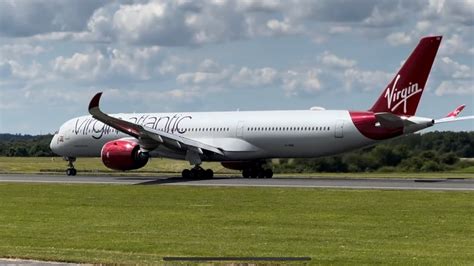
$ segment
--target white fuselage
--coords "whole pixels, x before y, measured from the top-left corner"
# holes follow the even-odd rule
[[[344,110],[302,110],[298,111],[253,111],[219,112],[114,114],[113,116],[150,128],[178,135],[220,148],[225,156],[210,157],[203,160],[220,161],[247,160],[273,158],[304,157],[316,157],[335,154],[373,144],[377,141],[363,136],[355,126],[348,111]],[[100,156],[103,145],[108,142],[117,139],[130,137],[94,119],[90,116],[82,116],[70,120],[63,124],[51,143],[52,148],[57,154],[68,157],[93,157]],[[160,156],[184,160],[185,154],[160,145],[151,152],[152,156]]]

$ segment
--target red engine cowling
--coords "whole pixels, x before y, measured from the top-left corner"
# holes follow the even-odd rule
[[[140,148],[136,141],[130,140],[122,140],[121,139],[108,142],[102,147],[101,153],[101,157],[102,161],[106,167],[116,170],[124,171],[137,169],[145,166],[148,161],[148,156],[140,156]]]

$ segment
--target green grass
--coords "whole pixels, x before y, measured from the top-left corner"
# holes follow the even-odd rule
[[[128,175],[132,174],[138,176],[173,175],[179,174],[184,168],[190,168],[189,162],[168,159],[154,158],[143,168],[129,172],[120,172],[108,169],[102,163],[101,158],[79,158],[75,163],[75,167],[77,168],[79,175],[96,175],[101,174],[112,175]],[[0,173],[34,173],[57,174],[63,175],[68,163],[59,157],[0,157]],[[446,178],[450,177],[463,178],[474,178],[474,167],[468,167],[463,169],[450,172],[418,173],[408,173],[404,172],[396,173],[384,173],[380,172],[366,173],[325,173],[277,174],[276,176],[316,177],[355,178]],[[215,173],[227,175],[240,176],[240,172],[222,167],[220,163],[214,162],[206,162],[201,165],[205,168],[209,168],[213,169]]]
[[[67,162],[60,157],[0,157],[0,173],[42,173],[63,174],[67,168]],[[192,167],[187,161],[181,161],[168,159],[152,158],[145,167],[133,171],[134,174],[144,175],[160,173],[162,174],[171,173],[180,173],[183,169]],[[104,166],[100,158],[79,158],[74,164],[79,173],[84,174],[130,174],[130,172],[122,172],[111,170]],[[239,172],[231,170],[222,167],[218,162],[205,162],[202,167],[214,169],[218,173],[226,174],[237,173]]]
[[[462,173],[474,174],[474,166],[469,166],[471,167],[468,167],[461,169],[455,171],[455,172]]]
[[[15,257],[61,261],[103,263],[161,263],[164,256],[310,256],[314,264],[437,264],[441,265],[470,264],[474,261],[474,192],[348,190],[276,188],[220,188],[164,186],[80,185],[49,184],[42,185],[1,183],[0,188],[0,257]]]

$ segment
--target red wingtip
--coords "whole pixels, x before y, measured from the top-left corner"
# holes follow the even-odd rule
[[[98,107],[99,105],[100,100],[102,93],[103,92],[98,92],[91,100],[89,106],[88,110],[89,109],[90,110],[95,107]]]

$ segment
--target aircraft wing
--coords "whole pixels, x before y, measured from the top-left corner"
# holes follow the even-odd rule
[[[131,136],[149,143],[150,141],[156,144],[162,144],[169,148],[180,150],[191,150],[203,155],[203,149],[217,154],[224,155],[222,149],[185,137],[172,134],[126,121],[108,115],[100,110],[99,104],[102,92],[98,92],[92,99],[89,105],[89,112],[94,118],[111,127]]]

